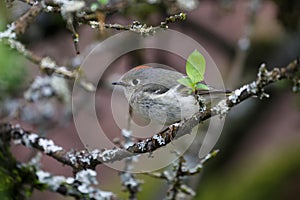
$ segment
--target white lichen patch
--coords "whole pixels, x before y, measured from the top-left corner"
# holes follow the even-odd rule
[[[85,6],[85,2],[83,1],[78,1],[78,0],[76,1],[72,0],[74,1],[68,0],[55,0],[53,1],[61,6],[61,12],[63,13],[67,13],[79,11]]]
[[[39,171],[37,171],[36,174],[38,178],[39,181],[43,183],[45,183],[47,178],[51,177],[51,174],[49,172],[45,172],[41,170]]]
[[[68,70],[66,67],[62,66],[61,67],[57,67],[55,71],[58,75],[60,75],[68,77],[73,77],[74,76],[73,72]]]
[[[67,177],[65,181],[67,184],[73,184],[75,180],[75,179],[71,177]]]
[[[153,140],[154,138],[159,144],[160,145],[165,145],[165,139],[160,135],[157,134],[153,136]]]
[[[40,65],[41,69],[54,69],[56,67],[56,63],[49,57],[45,57],[41,60]]]
[[[84,170],[77,172],[79,173],[76,173],[75,179],[81,182],[81,183],[90,184],[98,184],[98,182],[96,178],[97,174],[96,171],[89,169],[85,170]]]
[[[66,181],[65,177],[61,176],[54,176],[53,175],[52,180],[49,185],[50,185],[52,190],[55,191],[58,189],[61,184],[66,182]]]
[[[100,153],[101,152],[97,149],[96,149],[91,152],[90,153],[91,156],[93,160],[96,160],[98,157]]]
[[[66,184],[74,186],[75,180],[79,182],[79,185],[76,185],[76,190],[77,190],[83,194],[88,194],[88,195],[91,199],[100,200],[108,200],[112,198],[114,196],[113,193],[104,191],[94,188],[89,185],[94,184],[98,184],[96,177],[97,173],[93,170],[87,169],[89,170],[83,170],[77,173],[75,179],[71,177],[58,176],[54,176],[47,172],[40,170],[37,171],[36,174],[37,177],[39,182],[46,185],[46,187],[53,191],[57,191],[61,185],[62,186]],[[69,187],[67,192],[70,194],[79,192],[73,190],[74,187]]]
[[[106,150],[102,152],[99,156],[104,162],[112,160],[115,156],[118,150],[116,149],[112,149],[114,150]]]
[[[270,95],[266,93],[263,91],[262,91],[261,95],[258,97],[261,99],[265,98],[269,98],[270,96]]]
[[[98,149],[96,149],[91,152],[88,152],[84,150],[80,151],[72,152],[68,152],[67,155],[68,159],[70,160],[73,165],[77,165],[75,164],[80,163],[90,165],[92,161],[98,159],[100,152]]]
[[[111,200],[113,197],[114,196],[112,192],[102,191],[98,189],[99,190],[94,190],[93,192],[89,193],[89,197],[93,199],[100,200]]]
[[[27,135],[27,137],[23,137],[23,141],[25,145],[25,146],[29,147],[33,146],[31,145],[34,144],[39,136],[36,134],[29,134],[31,135]]]
[[[191,173],[199,173],[200,170],[203,169],[203,165],[204,164],[200,163],[198,164],[194,167],[193,168],[189,168],[188,171]]]
[[[66,67],[62,66],[57,66],[57,64],[49,57],[45,57],[41,60],[40,64],[40,68],[43,70],[50,70],[58,75],[64,76],[70,78],[74,77],[74,73],[73,72],[68,70]]]
[[[125,149],[129,148],[129,147],[134,145],[134,142],[130,141],[128,141],[123,145]]]
[[[89,187],[87,186],[89,185],[83,184],[81,185],[80,185],[77,187],[78,191],[79,191],[84,194],[87,194],[91,192]]]
[[[45,171],[40,170],[36,172],[37,177],[39,181],[40,182],[47,185],[47,187],[51,189],[52,191],[56,191],[60,186],[62,183],[66,182],[66,181],[65,177],[61,176],[52,176],[49,172],[45,172]]]
[[[174,174],[172,172],[168,171],[164,171],[162,172],[164,176],[164,178],[165,176],[167,180],[172,180],[174,176]]]
[[[77,163],[77,159],[75,154],[72,152],[68,152],[67,155],[66,155],[73,165],[75,165]]]
[[[215,113],[219,115],[221,116],[219,117],[223,117],[228,113],[229,109],[228,105],[227,104],[226,99],[222,100],[217,104],[217,105],[212,108],[211,107],[211,112]]]
[[[125,172],[126,173],[122,173],[121,176],[121,181],[123,185],[127,187],[134,188],[139,186],[139,184],[138,180],[135,179],[132,174]]]
[[[95,21],[89,21],[89,25],[92,26],[90,27],[95,29],[99,28],[99,22]]]
[[[255,81],[251,82],[253,83],[248,84],[247,92],[253,94],[257,94],[258,93],[258,89],[257,85]]]
[[[4,38],[15,39],[16,39],[15,26],[15,25],[16,24],[12,23],[8,25],[7,24],[7,29],[5,31],[1,32],[0,33],[0,40]]]
[[[54,8],[53,6],[44,6],[45,13],[46,12],[53,12]]]
[[[171,128],[175,128],[179,127],[180,123],[178,122],[175,123],[169,126]]]
[[[63,150],[63,148],[56,145],[54,143],[52,140],[44,139],[45,138],[40,138],[38,141],[38,145],[42,147],[43,148],[45,153],[50,154],[48,153],[53,153],[58,151]]]
[[[142,151],[145,151],[146,149],[146,142],[142,141],[142,142],[137,143],[138,148]]]
[[[10,48],[15,49],[22,54],[26,56],[28,53],[28,52],[25,47],[21,42],[14,40],[16,39],[10,38],[7,40],[10,46]]]
[[[24,94],[24,98],[29,101],[33,101],[34,102],[43,98],[49,98],[56,94],[55,88],[53,88],[51,84],[54,77],[44,76],[45,77],[37,76],[34,80],[29,89],[26,90]]]
[[[245,85],[241,87],[242,88],[237,89],[234,91],[233,92],[228,98],[233,104],[234,102],[234,104],[239,102],[239,99],[242,93],[242,92],[247,91],[248,91],[248,85]]]
[[[125,143],[123,145],[125,149],[126,149],[133,145],[135,143],[133,142],[131,136],[132,138],[132,131],[126,129],[122,129],[121,132],[121,133],[125,140]]]
[[[86,163],[88,165],[92,164],[91,163],[91,161],[90,156],[85,156],[84,158],[84,156],[80,158],[80,162],[82,163]]]
[[[152,35],[156,32],[156,28],[151,26],[148,27],[146,24],[143,24],[138,21],[134,21],[130,27],[130,30],[141,34],[143,36],[148,36]]]
[[[57,96],[60,100],[66,104],[70,103],[71,101],[71,97],[70,92],[68,86],[68,84],[65,78],[55,76],[51,76],[51,85]]]

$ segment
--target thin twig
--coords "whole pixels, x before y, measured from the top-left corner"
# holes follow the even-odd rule
[[[43,7],[42,6],[39,2],[38,2],[31,6],[27,12],[22,15],[19,19],[15,21],[15,33],[18,35],[25,33],[25,32],[28,27],[35,19],[40,13],[41,12]]]
[[[180,156],[177,162],[177,163],[174,164],[172,169],[161,171],[163,172],[152,172],[144,173],[147,175],[151,177],[166,180],[169,186],[169,188],[167,194],[167,199],[173,200],[178,199],[179,193],[181,196],[181,198],[185,197],[186,195],[193,196],[195,195],[195,192],[188,186],[183,183],[184,178],[186,178],[193,175],[198,174],[202,171],[204,164],[209,160],[217,155],[218,151],[219,150],[213,150],[211,153],[207,154],[204,158],[200,160],[199,164],[192,168],[190,168],[186,165],[186,161],[184,157]]]
[[[159,29],[163,29],[168,28],[168,24],[173,22],[186,20],[186,14],[184,13],[180,13],[168,17],[158,25],[156,26],[147,26],[146,24],[142,24],[142,23],[138,21],[134,21],[133,23],[128,25],[114,24],[104,24],[103,26],[106,28],[111,29],[122,30],[126,30],[134,32],[139,33],[145,36],[153,34]],[[100,22],[96,21],[88,21],[89,25],[93,28],[98,28]]]

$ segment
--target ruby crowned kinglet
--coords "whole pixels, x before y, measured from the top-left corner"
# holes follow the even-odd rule
[[[138,66],[125,73],[121,78],[119,82],[113,82],[112,85],[119,85],[124,87],[125,95],[133,111],[139,114],[146,119],[154,120],[163,125],[169,125],[182,120],[183,119],[187,119],[197,112],[205,106],[211,105],[211,100],[220,100],[225,97],[226,92],[224,91],[215,90],[209,87],[211,89],[196,91],[202,102],[197,101],[195,96],[191,89],[179,83],[177,80],[186,76],[180,72],[159,68],[155,68],[147,66]]]

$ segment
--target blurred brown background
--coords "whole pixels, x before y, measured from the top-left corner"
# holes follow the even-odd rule
[[[300,199],[300,155],[300,112],[299,94],[292,93],[290,83],[281,82],[266,89],[271,98],[261,100],[253,98],[233,108],[226,118],[225,126],[216,148],[220,149],[219,155],[207,164],[203,173],[192,181],[193,187],[197,192],[195,199],[245,200],[276,199],[281,200],[286,199],[293,200]],[[197,1],[197,6],[184,10],[187,14],[187,21],[170,24],[169,27],[190,36],[204,46],[216,63],[222,75],[226,88],[234,89],[255,79],[257,71],[261,63],[266,63],[269,68],[286,65],[298,56],[300,51],[300,1],[266,0],[267,1],[252,0],[244,1],[216,0],[214,1]],[[96,109],[100,123],[111,138],[120,137],[120,128],[114,123],[110,105],[112,88],[109,84],[132,67],[145,63],[154,62],[170,66],[184,73],[184,61],[175,58],[170,55],[153,50],[141,50],[123,56],[114,62],[105,72],[97,88],[96,99]],[[22,38],[27,47],[41,56],[50,56],[62,65],[77,61],[71,35],[65,28],[64,23],[59,14],[44,14],[39,17]],[[61,103],[53,101],[49,109],[55,113],[48,116],[49,111],[37,111],[37,116],[45,115],[45,121],[32,122],[25,117],[21,119],[14,119],[13,123],[19,123],[29,130],[45,132],[47,136],[66,149],[80,149],[84,148],[76,132],[72,119],[64,115]],[[7,78],[4,74],[16,69],[25,71],[13,76],[11,90],[1,90],[2,122],[12,118],[4,112],[6,104],[22,97],[22,93],[38,73],[37,67],[24,59],[19,58],[18,67],[13,69],[6,66],[7,58],[1,53],[0,80]],[[134,20],[138,20],[143,23],[156,25],[171,13],[175,11],[158,3],[150,5],[146,3],[133,4],[121,12],[107,16],[106,23],[130,24]],[[80,40],[79,45],[83,55],[88,52],[91,46],[119,32],[112,30],[97,31],[86,25],[81,25],[78,29]],[[117,172],[105,166],[99,166],[97,170],[101,189],[110,190],[123,197],[127,197],[121,190],[120,181]],[[155,180],[140,174],[138,177],[145,180],[138,199],[160,199],[164,197],[166,187],[163,181]],[[71,169],[58,163],[52,159],[44,156],[42,160],[44,170],[52,172],[53,174],[71,176]],[[21,146],[13,147],[15,156],[22,161],[27,160],[33,153]],[[7,13],[11,20],[19,16],[26,10],[26,6],[20,3],[14,7],[10,8]],[[53,193],[35,191],[32,199],[67,199]],[[192,1],[185,1],[186,6]]]

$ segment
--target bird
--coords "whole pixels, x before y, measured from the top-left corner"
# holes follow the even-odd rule
[[[213,102],[217,102],[224,98],[230,91],[217,90],[211,87],[193,92],[187,87],[178,82],[178,80],[187,76],[177,71],[144,65],[142,65],[134,68],[125,73],[120,79],[120,80],[111,84],[121,86],[124,88],[124,94],[130,105],[131,109],[145,119],[152,120],[164,125],[170,125],[185,119],[192,117],[192,115],[211,106]],[[204,84],[206,83],[202,82],[200,83]]]

